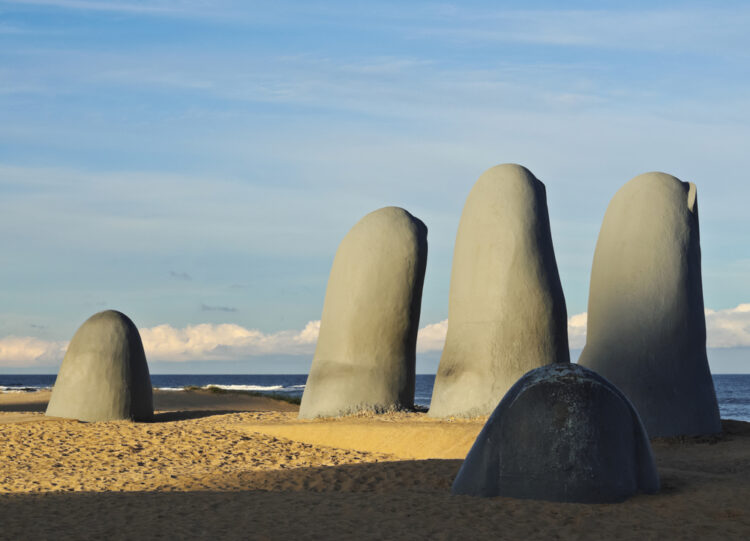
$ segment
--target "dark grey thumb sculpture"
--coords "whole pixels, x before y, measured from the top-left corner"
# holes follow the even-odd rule
[[[140,335],[134,323],[125,315],[117,311],[108,310],[95,314],[82,324],[71,340],[57,376],[46,414],[50,416],[78,419],[82,421],[104,421],[130,419],[140,421],[150,420],[153,416],[153,404],[151,380]]]
[[[587,343],[578,362],[603,375],[626,394],[638,410],[650,437],[718,433],[721,429],[718,405],[706,355],[706,331],[702,289],[698,210],[695,185],[662,173],[647,173],[632,179],[615,194],[606,212],[596,247],[592,269],[589,299]]]
[[[436,417],[473,417],[491,413],[508,389],[528,370],[554,362],[569,362],[566,307],[553,249],[544,184],[525,168],[514,163],[492,167],[481,175],[468,196],[461,218],[456,239],[450,288],[448,331],[435,383],[429,415]]]
[[[386,207],[366,215],[348,233],[337,250],[329,278],[316,350],[300,406],[299,417],[341,416],[363,410],[380,411],[413,407],[415,383],[416,342],[427,253],[427,228],[422,222],[401,208]]]
[[[649,440],[637,412],[625,396],[608,381],[592,371],[574,364],[554,364],[529,371],[506,394],[481,431],[466,458],[452,486],[452,493],[486,497],[502,496],[563,502],[610,503],[622,501],[639,492],[653,493],[659,489],[659,480]]]

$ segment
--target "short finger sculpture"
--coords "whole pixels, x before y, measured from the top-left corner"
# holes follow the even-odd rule
[[[45,415],[77,419],[83,421],[104,421],[129,419],[139,421],[150,420],[153,415],[152,387],[147,362],[138,329],[128,317],[118,311],[108,310],[94,315],[81,325],[71,340],[57,376]]]

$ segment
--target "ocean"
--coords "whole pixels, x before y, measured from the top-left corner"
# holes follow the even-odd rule
[[[153,386],[159,389],[171,391],[179,391],[188,386],[208,387],[213,386],[229,390],[239,390],[272,393],[283,393],[292,396],[301,396],[307,378],[307,374],[285,375],[166,375],[152,374],[151,378]],[[713,377],[722,419],[732,419],[750,422],[750,374],[718,374]],[[53,387],[56,375],[0,375],[0,391],[19,392],[30,392]],[[416,375],[415,405],[429,407],[435,375]]]

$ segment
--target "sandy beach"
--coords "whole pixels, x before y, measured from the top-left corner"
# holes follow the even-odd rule
[[[663,488],[657,495],[640,495],[618,505],[563,504],[505,498],[480,499],[450,496],[450,485],[484,420],[443,421],[412,413],[307,421],[296,420],[297,405],[238,393],[216,394],[204,391],[155,392],[156,419],[151,423],[87,423],[43,417],[49,392],[0,394],[0,539],[149,539],[153,538],[306,539],[522,539],[665,539],[743,539],[750,535],[750,423],[723,421],[724,433],[718,437],[661,439],[653,442]]]

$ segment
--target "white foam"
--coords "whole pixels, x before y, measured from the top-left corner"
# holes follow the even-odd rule
[[[304,389],[305,385],[294,385],[287,387],[280,385],[272,385],[268,386],[256,385],[226,384],[227,385],[215,384],[209,384],[199,387],[202,389],[217,388],[230,391],[250,391],[269,392],[273,391],[286,392],[294,392]],[[156,389],[163,391],[181,391],[185,390],[185,387],[159,387]]]
[[[297,386],[285,387],[282,385],[272,385],[268,386],[256,385],[227,384],[227,385],[210,384],[202,387],[202,388],[215,387],[226,390],[243,391],[293,391],[299,388],[304,388],[304,386]]]
[[[35,392],[43,390],[48,390],[52,387],[44,387],[22,386],[4,386],[0,385],[0,392],[7,393],[22,393]]]

